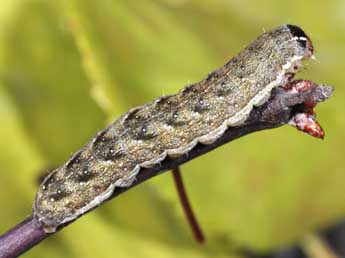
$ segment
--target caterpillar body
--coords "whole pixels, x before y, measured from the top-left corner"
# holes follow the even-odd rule
[[[202,81],[189,85],[176,94],[159,98],[150,103],[130,110],[111,125],[98,133],[90,142],[77,152],[63,165],[55,169],[44,179],[37,193],[33,206],[33,214],[42,226],[46,232],[55,232],[58,226],[77,218],[110,197],[116,187],[129,187],[142,167],[150,167],[162,161],[168,156],[173,158],[184,154],[191,150],[197,143],[210,144],[218,138],[230,127],[241,125],[247,118],[253,107],[261,105],[267,101],[273,88],[288,83],[301,65],[303,60],[313,56],[313,46],[309,38],[302,29],[294,25],[283,25],[263,34],[222,67],[211,73]]]

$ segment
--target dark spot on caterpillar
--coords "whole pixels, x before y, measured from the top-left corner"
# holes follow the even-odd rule
[[[191,84],[182,89],[181,93],[184,95],[186,94],[193,93],[197,93],[198,91],[195,84]]]
[[[57,180],[56,177],[58,171],[56,170],[47,176],[46,177],[44,180],[43,185],[42,183],[42,188],[43,190],[47,190],[49,186],[50,185],[56,181]]]
[[[208,101],[202,97],[200,96],[198,96],[192,100],[190,105],[190,109],[195,112],[201,113],[207,110],[209,110],[210,106]]]
[[[53,202],[56,201],[58,201],[69,195],[69,193],[67,193],[63,186],[60,186],[58,189],[48,196],[49,200]]]
[[[179,105],[180,103],[177,98],[176,96],[165,96],[167,97],[163,97],[158,100],[157,101],[153,112],[157,114],[162,113],[167,113],[172,111],[170,110],[174,110],[179,109]]]
[[[253,52],[256,57],[259,56],[259,52],[257,51],[253,51]]]
[[[81,183],[84,183],[88,181],[94,177],[95,177],[95,174],[87,167],[80,170],[75,174],[74,181]]]
[[[106,140],[105,134],[107,133],[109,129],[107,128],[103,130],[98,133],[97,134],[93,140],[93,144],[96,145],[101,142],[105,142]]]
[[[226,63],[225,65],[226,67],[231,66],[232,66],[238,63],[238,59],[239,58],[235,57],[233,58]]]
[[[229,94],[234,91],[235,87],[231,83],[221,82],[221,83],[215,86],[215,94],[218,96],[225,96]]]
[[[163,104],[167,102],[167,100],[172,96],[162,96],[162,97],[156,100],[156,104],[162,105]]]
[[[126,118],[123,122],[123,127],[127,129],[137,126],[137,125],[142,123],[148,120],[148,118],[143,116],[143,115],[138,112],[142,110],[139,108],[134,110],[126,117]]]
[[[125,120],[125,121],[135,119],[144,119],[138,114],[141,109],[142,108],[137,108],[133,110],[127,115],[127,116]]]
[[[118,145],[115,147],[115,146],[111,146],[105,151],[104,160],[108,161],[109,160],[115,160],[120,157],[124,156],[125,154],[121,148],[117,148],[116,147],[118,147]]]
[[[269,59],[265,56],[263,55],[259,57],[259,59],[261,62],[265,62],[265,60]]]
[[[205,80],[208,81],[210,81],[214,79],[216,79],[220,76],[218,76],[218,72],[216,71],[212,71],[214,72],[209,73],[206,78]]]
[[[112,137],[106,134],[109,130],[108,128],[97,135],[93,142],[93,153],[98,157],[96,158],[108,161],[106,160],[114,160],[119,157],[123,156],[126,153],[122,150],[120,142],[119,144],[119,138],[117,135],[113,135]]]
[[[255,56],[259,56],[259,54],[262,50],[262,45],[258,42],[253,42],[248,48],[249,53],[247,54],[254,54]]]
[[[238,77],[240,79],[245,78],[248,74],[249,71],[248,71],[247,67],[243,64],[239,64],[236,66],[235,73],[236,77]]]
[[[67,170],[68,169],[72,168],[74,164],[76,164],[80,163],[80,161],[81,151],[79,151],[73,155],[71,159],[67,162],[65,166],[66,166]]]
[[[146,123],[142,123],[142,124],[138,126],[139,127],[133,129],[132,132],[133,138],[135,138],[137,140],[149,140],[155,137],[156,137],[156,133],[154,129]]]
[[[148,140],[153,138],[157,135],[156,134],[155,130],[148,119],[141,116],[134,112],[129,116],[124,121],[123,125],[130,137],[137,140]]]
[[[186,122],[183,118],[182,119],[183,115],[179,113],[181,112],[179,111],[175,110],[177,111],[170,112],[167,117],[167,119],[166,121],[168,125],[177,126],[181,126],[186,124]]]

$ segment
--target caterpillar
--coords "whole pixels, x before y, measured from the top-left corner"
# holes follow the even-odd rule
[[[215,141],[229,128],[240,125],[246,120],[253,107],[261,105],[267,101],[274,87],[287,85],[302,64],[302,60],[312,57],[314,51],[312,42],[302,29],[297,26],[288,24],[276,28],[261,35],[223,66],[211,73],[201,81],[187,86],[174,95],[164,96],[142,106],[131,109],[108,127],[97,133],[93,139],[77,152],[63,165],[53,170],[42,182],[36,195],[33,206],[33,215],[47,233],[55,232],[59,226],[67,222],[74,220],[92,208],[102,203],[110,197],[116,187],[129,187],[142,168],[150,167],[164,160],[167,156],[175,158],[187,153],[198,143],[209,144]]]

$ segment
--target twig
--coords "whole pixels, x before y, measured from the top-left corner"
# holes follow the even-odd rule
[[[30,217],[25,220],[0,237],[0,257],[3,258],[16,257],[28,250],[40,242],[44,239],[48,237],[48,236],[32,217]]]
[[[139,184],[163,172],[174,168],[214,149],[226,143],[241,137],[252,132],[279,127],[288,123],[291,118],[297,113],[307,110],[311,103],[315,105],[325,100],[331,96],[332,91],[331,87],[321,85],[302,92],[298,92],[288,91],[281,88],[277,88],[273,91],[269,100],[263,105],[257,108],[253,109],[249,117],[245,123],[240,126],[230,128],[216,141],[209,145],[205,145],[199,144],[186,155],[173,159],[169,158],[165,159],[162,163],[150,168],[142,169],[136,178],[136,180],[129,188],[116,188],[111,199]],[[10,258],[18,256],[49,236],[31,216],[26,220],[0,237],[0,258]],[[59,230],[64,227],[71,222],[59,227]]]
[[[192,208],[189,201],[188,196],[185,189],[180,169],[179,167],[175,167],[172,171],[173,176],[176,187],[182,207],[184,211],[186,218],[189,223],[193,233],[196,240],[199,244],[203,244],[205,242],[205,238],[203,233],[195,216]]]

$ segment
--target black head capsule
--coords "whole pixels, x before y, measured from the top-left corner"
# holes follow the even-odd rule
[[[286,25],[290,32],[293,36],[296,41],[304,48],[308,51],[310,51],[311,55],[313,54],[314,50],[313,44],[312,43],[308,35],[299,27],[295,25],[287,24],[289,25]]]

